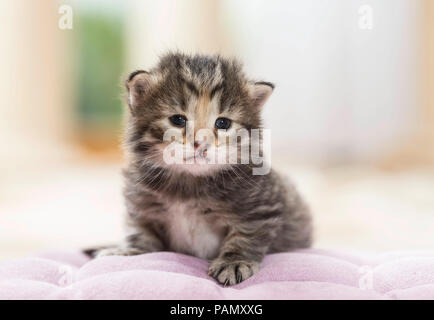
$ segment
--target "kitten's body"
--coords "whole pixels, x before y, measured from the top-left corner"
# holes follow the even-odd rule
[[[258,270],[259,264],[266,253],[287,251],[291,249],[308,247],[311,243],[311,221],[309,211],[292,185],[285,182],[273,171],[265,175],[252,175],[253,164],[239,164],[213,165],[206,169],[196,164],[172,168],[161,161],[162,139],[163,131],[171,127],[166,118],[175,113],[185,114],[189,119],[193,119],[202,127],[210,126],[221,115],[231,119],[233,124],[226,132],[240,128],[260,128],[260,109],[270,93],[270,84],[248,82],[236,62],[216,57],[197,56],[191,57],[178,54],[169,54],[163,58],[158,67],[149,72],[132,73],[127,83],[131,113],[127,134],[127,145],[130,156],[128,167],[124,171],[126,182],[125,194],[129,235],[123,245],[94,252],[98,256],[118,254],[129,255],[158,251],[174,251],[188,254],[212,261],[208,272],[221,283],[232,284],[245,280]]]
[[[145,225],[160,237],[162,247],[154,249],[180,252],[206,259],[213,259],[217,257],[223,240],[231,232],[250,233],[257,253],[252,252],[252,257],[268,252],[277,252],[310,246],[310,218],[306,207],[292,186],[283,184],[279,176],[273,172],[263,176],[248,176],[240,171],[236,173],[226,172],[220,176],[210,179],[195,177],[193,182],[183,177],[178,177],[176,188],[171,189],[167,187],[156,192],[145,186],[136,187],[134,175],[126,170],[127,183],[126,196],[130,213],[128,217],[129,225],[133,234],[141,233],[140,227]],[[240,251],[240,256],[247,253]]]

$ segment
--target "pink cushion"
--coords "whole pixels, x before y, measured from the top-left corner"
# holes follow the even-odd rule
[[[207,276],[208,262],[193,257],[167,252],[162,252],[129,257],[112,256],[91,260],[78,252],[54,252],[40,255],[36,257],[14,260],[0,263],[0,299],[434,299],[434,253],[393,253],[370,256],[355,254],[351,255],[330,251],[313,249],[294,252],[269,255],[263,261],[260,271],[251,278],[242,283],[232,287],[223,287]]]

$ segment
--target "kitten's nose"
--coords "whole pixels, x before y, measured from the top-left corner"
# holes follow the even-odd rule
[[[202,157],[206,157],[208,151],[209,145],[206,141],[202,142],[199,142],[195,141],[194,143],[194,147],[195,153],[196,155]]]
[[[209,143],[205,141],[200,142],[196,141],[194,143],[194,148],[195,150],[200,149],[205,150],[209,148]]]

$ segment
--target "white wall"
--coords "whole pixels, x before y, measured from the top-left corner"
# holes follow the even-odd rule
[[[10,2],[0,1],[0,17],[2,24],[0,31],[1,44],[0,55],[0,95],[2,99],[0,106],[0,177],[8,176],[15,171],[25,170],[33,166],[37,168],[41,165],[45,165],[57,157],[62,157],[67,153],[64,149],[64,134],[67,121],[64,116],[65,110],[69,106],[66,100],[66,95],[69,76],[65,76],[67,54],[63,46],[69,33],[58,30],[58,6],[53,2],[39,2],[21,0]]]
[[[274,155],[285,153],[294,158],[324,159],[342,161],[358,158],[370,159],[394,148],[399,144],[399,138],[415,125],[411,115],[420,102],[417,89],[419,78],[420,40],[418,36],[420,16],[420,1],[416,0],[291,0],[253,0],[233,1],[227,0],[223,3],[225,26],[233,37],[234,53],[243,59],[250,74],[276,83],[276,90],[265,111],[268,126],[273,130]],[[358,10],[363,3],[373,7],[373,30],[361,30],[358,25],[359,19]]]
[[[157,1],[151,0],[129,0],[128,28],[129,64],[130,69],[141,68],[151,68],[158,60],[158,56],[168,50],[179,50],[185,52],[211,54],[221,51],[227,35],[223,35],[219,29],[219,1],[215,0],[200,1],[194,0],[184,0],[180,1],[170,0],[161,0]]]

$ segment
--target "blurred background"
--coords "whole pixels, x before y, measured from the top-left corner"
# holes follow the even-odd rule
[[[237,57],[244,61],[246,72],[254,78],[274,82],[277,86],[265,109],[265,125],[272,130],[272,160],[275,167],[291,176],[310,203],[315,215],[315,247],[362,251],[407,250],[434,250],[434,0],[231,0],[88,1],[0,0],[1,73],[0,138],[0,259],[23,256],[43,250],[81,247],[114,242],[122,237],[123,207],[121,170],[124,160],[119,146],[124,110],[122,100],[123,80],[131,70],[150,68],[165,50],[176,49],[192,53],[218,53]]]

